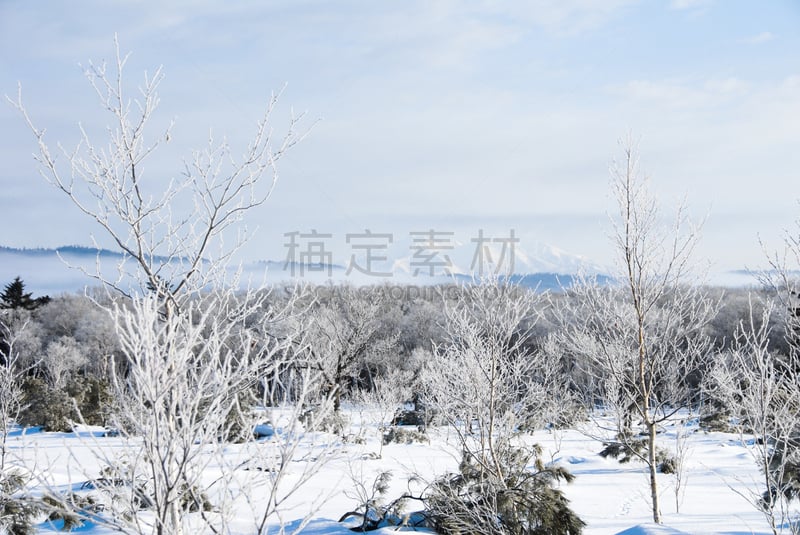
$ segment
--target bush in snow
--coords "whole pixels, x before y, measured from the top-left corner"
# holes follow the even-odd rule
[[[107,425],[113,408],[113,398],[110,392],[108,382],[100,378],[78,376],[66,385],[64,389],[49,386],[46,381],[35,377],[28,377],[23,381],[22,388],[24,394],[22,409],[19,416],[19,422],[25,426],[40,426],[46,431],[55,431],[68,432],[72,430],[72,422],[80,421],[90,425]]]
[[[26,478],[18,472],[10,470],[0,474],[0,533],[6,533],[10,535],[27,535],[35,532],[33,524],[40,512],[34,501],[27,498],[24,494],[26,483]]]
[[[427,511],[438,533],[446,534],[479,533],[487,535],[523,534],[528,535],[575,535],[581,533],[585,523],[570,509],[569,502],[555,485],[559,481],[571,481],[573,476],[563,468],[554,466],[546,467],[541,460],[541,451],[540,447],[526,448],[506,445],[494,459],[499,464],[488,471],[485,465],[486,459],[477,459],[465,451],[458,473],[445,475],[434,482],[431,494],[426,498]]]
[[[405,514],[404,509],[407,500],[413,498],[408,493],[388,503],[385,499],[388,490],[391,477],[391,471],[382,471],[376,476],[371,485],[367,485],[364,481],[354,478],[355,488],[354,498],[359,502],[358,508],[347,512],[340,517],[339,522],[348,522],[359,521],[360,523],[350,528],[352,531],[359,532],[373,531],[383,527],[392,526],[403,526],[424,527],[420,525],[425,523],[425,515]]]
[[[67,432],[72,430],[71,422],[76,420],[77,416],[72,400],[68,394],[62,390],[50,387],[41,379],[33,377],[27,377],[23,383],[22,388],[24,393],[23,406],[19,416],[19,423],[24,426],[40,426],[46,431],[58,431]]]
[[[393,443],[405,444],[416,443],[425,443],[429,442],[427,435],[422,431],[416,428],[410,428],[393,426],[388,428],[384,433],[382,439],[384,446]]]
[[[47,519],[52,522],[57,521],[61,521],[60,529],[64,531],[72,531],[73,528],[82,527],[86,517],[82,512],[92,513],[102,509],[102,505],[98,503],[97,499],[91,495],[80,494],[72,492],[63,497],[49,494],[42,497],[42,507],[49,513]]]
[[[645,456],[647,451],[648,445],[647,437],[643,435],[617,434],[617,440],[604,443],[604,447],[599,454],[605,458],[610,457],[616,459],[621,463],[627,463],[634,460],[642,460]],[[675,472],[677,465],[677,460],[673,457],[667,449],[657,447],[655,456],[657,468],[659,472],[669,474]]]
[[[717,399],[713,399],[703,405],[699,423],[702,430],[710,432],[735,432],[736,428],[731,424],[731,420],[733,412],[729,406]]]
[[[78,409],[81,420],[86,424],[103,426],[109,423],[114,402],[108,381],[94,376],[79,376],[67,385],[66,392],[74,401]]]
[[[411,400],[403,405],[402,409],[398,409],[392,421],[392,425],[418,426],[419,428],[423,429],[432,423],[436,416],[436,409],[426,402],[421,394],[415,392]]]

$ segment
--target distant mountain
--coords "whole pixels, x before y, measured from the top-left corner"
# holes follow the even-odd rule
[[[88,286],[97,286],[97,281],[85,273],[95,274],[98,266],[109,277],[116,275],[116,266],[126,258],[121,252],[76,245],[68,245],[53,249],[0,247],[0,288],[18,276],[24,281],[27,289],[37,295],[55,295],[66,292],[81,292]],[[473,282],[475,275],[463,266],[470,265],[470,258],[461,258],[462,266],[453,265],[453,274],[429,276],[424,269],[418,275],[412,270],[413,260],[409,255],[388,261],[387,278],[366,274],[339,264],[309,264],[270,260],[250,262],[242,266],[242,280],[248,284],[259,285],[278,283],[290,280],[301,280],[320,285],[329,281],[364,285],[385,283],[422,286]],[[537,244],[532,248],[525,250],[515,249],[514,274],[508,277],[514,283],[541,291],[557,291],[575,284],[578,272],[595,277],[603,284],[614,283],[606,269],[582,257],[570,254],[545,244]],[[708,282],[718,286],[737,287],[755,287],[760,285],[758,273],[746,269],[713,274]],[[499,258],[499,251],[493,251],[494,259]]]
[[[0,285],[4,285],[18,276],[24,281],[27,289],[37,295],[53,295],[66,292],[74,292],[93,285],[92,279],[78,269],[70,268],[67,264],[95,272],[98,256],[108,264],[111,259],[122,259],[122,254],[111,251],[78,246],[66,246],[55,249],[33,248],[20,249],[0,246]]]
[[[127,257],[123,253],[106,249],[73,245],[66,245],[54,249],[42,248],[15,248],[0,246],[0,285],[4,285],[18,276],[24,281],[27,289],[37,294],[54,294],[83,291],[86,287],[97,286],[99,281],[91,277],[99,270],[108,279],[113,280],[117,278],[117,266]],[[166,257],[156,257],[155,262],[167,262]]]
[[[543,273],[516,274],[506,277],[500,277],[500,280],[508,280],[513,284],[543,292],[547,291],[554,292],[558,292],[572,287],[580,280],[577,274],[543,272]],[[597,274],[591,276],[601,285],[613,284],[614,279],[607,275]],[[467,284],[474,281],[473,277],[468,275],[458,275],[454,277],[457,283]]]
[[[728,287],[734,287],[745,288],[749,287],[756,288],[763,286],[764,279],[775,273],[774,271],[756,270],[740,269],[742,270],[734,270],[713,274],[710,279],[709,283],[713,285]],[[788,272],[795,277],[800,277],[800,272],[795,271]]]
[[[609,272],[609,268],[600,265],[583,256],[572,254],[553,246],[539,242],[535,242],[532,248],[522,249],[518,246],[515,250],[515,273],[550,273],[573,274],[582,273],[590,275],[596,275]]]
[[[54,295],[66,292],[81,292],[88,286],[96,286],[98,282],[85,273],[95,274],[98,266],[109,277],[116,275],[116,265],[126,257],[122,253],[105,249],[71,245],[54,249],[36,248],[15,248],[0,246],[0,288],[18,276],[22,278],[28,289],[36,295]],[[463,266],[470,265],[469,259],[462,258],[462,267],[454,265],[454,274],[429,276],[424,269],[419,273],[414,273],[412,258],[407,256],[397,259],[388,259],[386,269],[389,276],[383,277],[362,273],[339,264],[307,264],[269,260],[251,262],[242,266],[242,279],[251,284],[259,285],[284,282],[288,280],[301,280],[317,284],[328,282],[347,282],[357,285],[381,284],[388,283],[392,284],[426,286],[441,284],[472,282],[474,274]],[[602,283],[613,283],[612,279],[604,268],[585,259],[543,244],[538,244],[533,248],[525,251],[516,248],[513,274],[508,279],[523,286],[544,291],[556,291],[575,285],[577,272],[595,276]],[[728,286],[755,286],[757,281],[752,272],[732,271],[713,277],[711,283]],[[498,260],[500,251],[493,251],[493,258]]]
[[[0,286],[20,276],[28,289],[37,295],[84,291],[85,287],[97,286],[97,281],[88,275],[96,273],[98,266],[110,279],[116,275],[116,265],[126,257],[122,253],[105,249],[72,245],[52,249],[42,248],[16,248],[0,246]],[[243,279],[256,284],[275,283],[294,279],[320,284],[329,281],[346,281],[357,285],[391,283],[395,284],[426,285],[444,284],[456,282],[463,283],[473,280],[469,270],[464,270],[455,275],[438,275],[431,277],[424,273],[416,274],[408,267],[408,258],[394,261],[389,277],[380,277],[362,273],[337,264],[307,264],[266,260],[248,263],[243,266]],[[548,255],[534,261],[534,256],[528,253],[518,255],[515,266],[521,269],[510,278],[525,286],[542,290],[552,290],[571,285],[574,277],[569,272],[553,270],[536,273],[528,270],[536,268],[557,268],[559,264],[553,260],[559,255],[548,250]],[[577,262],[571,259],[564,267],[577,266]],[[564,254],[560,258],[570,258]]]

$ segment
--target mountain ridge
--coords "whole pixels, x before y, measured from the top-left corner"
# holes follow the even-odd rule
[[[128,256],[119,251],[80,245],[67,245],[50,248],[41,247],[19,248],[0,245],[0,286],[20,276],[28,288],[38,294],[51,294],[80,292],[99,283],[83,272],[95,273],[99,264],[111,269]],[[308,282],[313,284],[334,283],[349,283],[361,286],[388,283],[410,286],[427,286],[447,284],[467,284],[481,277],[473,271],[460,269],[456,265],[450,274],[431,275],[424,273],[418,274],[409,269],[409,257],[389,260],[395,267],[402,264],[404,269],[395,269],[386,276],[369,275],[336,263],[304,263],[288,260],[257,260],[241,263],[243,279],[266,285],[284,283],[291,280]],[[559,291],[574,285],[582,274],[593,277],[602,284],[613,284],[613,277],[585,259],[562,251],[554,247],[537,245],[537,251],[544,259],[524,251],[518,254],[519,262],[513,267],[521,267],[511,274],[499,278],[540,291]],[[717,284],[724,286],[755,286],[756,276],[751,270],[731,270],[719,275]],[[167,261],[166,257],[158,256],[155,261]],[[561,264],[555,261],[560,258],[564,260]]]
[[[20,248],[0,245],[0,284],[17,276],[24,280],[28,288],[38,293],[60,293],[81,291],[98,283],[80,270],[94,273],[99,262],[108,264],[126,259],[127,255],[120,251],[72,244],[50,248],[42,247]],[[276,284],[290,280],[304,280],[311,283],[346,282],[360,285],[379,284],[387,282],[405,285],[430,285],[471,282],[476,276],[468,271],[430,276],[424,273],[419,275],[401,271],[392,272],[390,277],[381,277],[364,274],[335,263],[302,263],[294,261],[256,260],[242,264],[245,274],[254,279]],[[526,272],[514,273],[507,278],[523,286],[545,290],[556,290],[574,283],[575,273],[547,272]],[[156,261],[167,261],[166,257],[155,257]]]

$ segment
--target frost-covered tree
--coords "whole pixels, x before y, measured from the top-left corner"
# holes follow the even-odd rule
[[[797,501],[800,497],[800,293],[800,281],[797,276],[797,269],[800,264],[800,219],[793,231],[787,230],[784,236],[784,247],[781,253],[767,253],[771,269],[762,273],[765,291],[750,300],[748,317],[741,321],[731,348],[723,355],[708,381],[712,394],[717,395],[732,408],[741,432],[756,435],[755,443],[749,448],[761,472],[762,479],[747,497],[759,510],[763,511],[775,535],[788,527],[794,534],[800,514]]]
[[[87,360],[86,356],[82,349],[74,338],[66,336],[62,336],[48,344],[42,358],[40,366],[45,373],[49,383],[52,387],[59,389],[64,388],[72,376],[73,372],[78,370],[86,364]]]
[[[3,360],[0,364],[0,442],[0,474],[5,473],[7,455],[6,442],[12,425],[18,421],[18,417],[22,408],[24,393],[21,387],[22,381],[27,370],[21,363],[19,351],[16,344],[17,340],[26,327],[25,323],[17,324],[10,328],[0,323],[0,330],[6,343],[7,352]]]
[[[101,378],[107,378],[110,361],[117,353],[119,344],[111,316],[105,308],[110,304],[110,297],[99,291],[93,295],[62,294],[52,299],[48,305],[37,312],[35,319],[46,351],[48,346],[61,340],[70,339],[78,346],[83,359],[80,363],[80,369],[72,369],[71,372],[81,372]]]
[[[8,337],[10,332],[15,329],[15,324],[23,325],[28,323],[32,312],[42,307],[51,301],[49,295],[36,298],[32,298],[32,292],[25,292],[25,286],[20,277],[16,277],[12,282],[6,285],[0,297],[0,365],[9,357],[11,350],[11,342]]]
[[[691,226],[681,207],[672,225],[664,225],[656,200],[648,188],[648,181],[639,168],[638,154],[632,142],[626,142],[623,161],[612,168],[612,186],[618,209],[614,224],[613,242],[617,256],[616,285],[607,286],[588,279],[572,290],[571,307],[562,314],[561,342],[594,380],[584,398],[593,407],[598,400],[616,416],[617,437],[625,454],[640,459],[648,468],[653,522],[661,523],[660,494],[657,475],[660,463],[656,442],[658,426],[681,409],[690,405],[699,385],[698,371],[704,368],[710,349],[710,340],[703,331],[714,315],[715,305],[707,296],[693,267],[691,256],[699,235],[697,229]],[[645,438],[643,443],[635,437],[639,431],[633,427],[638,421]]]
[[[493,458],[494,440],[502,436],[504,440],[526,421],[529,395],[545,393],[536,390],[535,374],[541,368],[537,353],[532,352],[528,344],[532,328],[544,303],[537,295],[525,289],[495,281],[464,287],[457,301],[446,305],[445,311],[447,338],[443,344],[437,346],[425,372],[426,392],[442,416],[453,424],[465,447],[482,457]]]
[[[743,443],[751,442],[748,448],[761,472],[762,481],[756,481],[746,496],[756,508],[763,511],[775,535],[782,532],[785,526],[797,521],[798,509],[791,503],[800,497],[800,384],[800,365],[795,354],[782,354],[773,350],[770,343],[771,317],[775,312],[774,303],[768,302],[760,306],[761,314],[753,313],[747,321],[741,323],[731,348],[720,356],[708,379],[711,392],[730,407],[743,439]],[[749,442],[750,435],[756,435],[756,441]]]
[[[379,442],[378,458],[382,457],[384,443],[393,419],[405,402],[412,398],[413,372],[396,368],[388,370],[380,376],[375,378],[370,389],[363,389],[355,397],[355,401],[363,406],[365,414],[361,416],[362,427],[365,423],[373,424],[377,427]]]
[[[255,295],[234,296],[223,291],[208,293],[186,304],[184,313],[162,317],[160,300],[153,295],[136,298],[130,304],[118,305],[113,312],[119,335],[127,374],[114,374],[113,388],[119,400],[114,422],[122,434],[136,439],[140,445],[127,460],[126,477],[142,482],[142,487],[153,503],[155,532],[178,533],[184,528],[185,518],[206,493],[227,504],[235,489],[217,489],[207,477],[209,467],[221,464],[225,482],[234,469],[222,454],[225,447],[214,445],[233,439],[248,442],[259,416],[252,412],[255,389],[259,380],[279,366],[285,341],[260,344],[244,321],[259,303]],[[216,530],[230,519],[205,511],[204,520]],[[136,532],[146,531],[148,519],[134,517]],[[264,314],[260,321],[274,321],[275,317]],[[231,513],[222,506],[222,513]]]
[[[118,529],[136,533],[179,534],[195,519],[213,531],[225,531],[235,490],[236,468],[223,459],[228,439],[252,440],[252,392],[260,380],[275,368],[286,344],[298,337],[295,330],[278,339],[263,341],[251,326],[254,317],[274,319],[282,314],[281,308],[264,313],[260,292],[238,292],[239,281],[229,273],[230,262],[246,236],[240,226],[246,215],[266,203],[277,179],[277,161],[304,136],[297,129],[301,117],[291,116],[285,136],[275,137],[270,118],[279,98],[273,94],[262,117],[254,123],[253,137],[239,154],[224,140],[209,139],[207,148],[193,152],[170,181],[151,171],[152,156],[169,142],[171,124],[159,133],[151,132],[159,102],[158,87],[164,77],[160,68],[144,78],[139,88],[131,88],[124,74],[128,56],[120,53],[118,44],[112,65],[90,63],[85,74],[111,124],[100,136],[80,126],[81,143],[73,150],[51,145],[22,102],[21,90],[14,103],[38,142],[37,158],[42,175],[97,226],[125,255],[114,278],[101,271],[91,274],[117,298],[98,303],[111,318],[120,347],[110,376],[117,403],[115,421],[120,432],[132,438],[133,449],[101,459],[108,467],[103,478],[87,473],[105,493],[116,496],[104,517]],[[268,482],[267,500],[252,507],[262,526],[274,520],[283,470],[277,470]],[[295,433],[280,438],[284,455],[300,437]],[[222,474],[210,481],[205,470],[213,458]],[[309,392],[313,374],[304,373],[300,393]],[[213,494],[218,506],[211,512],[206,498]],[[120,492],[119,481],[127,485],[127,500]],[[295,344],[295,352],[305,350],[306,344]],[[305,400],[294,398],[299,407]]]
[[[274,94],[269,100],[265,113],[254,125],[254,137],[239,155],[224,139],[216,140],[210,134],[207,148],[192,153],[174,178],[165,181],[160,174],[148,173],[148,164],[170,139],[171,124],[158,134],[150,131],[159,103],[158,89],[164,75],[161,68],[144,77],[140,86],[132,91],[123,74],[129,55],[121,55],[118,44],[112,65],[89,63],[85,73],[111,123],[99,139],[80,126],[81,141],[74,150],[52,145],[45,139],[45,129],[37,127],[22,100],[22,91],[12,103],[19,110],[38,143],[37,159],[43,176],[67,197],[72,204],[97,224],[125,255],[125,259],[118,267],[118,277],[112,278],[100,272],[92,274],[105,286],[130,296],[134,290],[155,292],[170,309],[179,307],[184,297],[225,279],[230,260],[246,237],[237,227],[247,213],[263,205],[270,196],[278,176],[277,161],[306,134],[297,130],[303,116],[291,117],[286,134],[276,140],[270,118],[280,96]]]
[[[569,473],[559,467],[543,465],[540,447],[529,448],[515,438],[532,421],[542,421],[542,398],[566,402],[569,396],[559,384],[548,382],[555,376],[547,373],[554,365],[548,353],[534,350],[530,343],[534,327],[545,301],[532,291],[495,280],[467,286],[445,310],[447,341],[436,347],[431,361],[424,371],[426,396],[438,413],[457,434],[462,459],[459,473],[446,475],[435,482],[428,500],[429,512],[437,521],[437,528],[444,533],[459,533],[465,530],[483,533],[543,533],[578,534],[584,525],[570,509],[567,501],[555,486],[555,482],[562,479],[571,480]]]
[[[342,397],[353,386],[358,384],[362,372],[369,373],[368,360],[380,360],[381,356],[393,350],[397,339],[397,335],[381,336],[380,330],[382,326],[380,312],[385,305],[385,298],[380,292],[372,292],[365,294],[350,286],[339,286],[334,288],[328,300],[312,310],[313,321],[311,327],[314,358],[312,364],[322,375],[324,382],[321,386],[325,395],[333,395],[335,415],[340,415]]]
[[[29,480],[19,468],[18,459],[14,458],[8,445],[9,434],[13,425],[19,423],[19,416],[24,404],[23,380],[27,370],[22,361],[16,342],[24,332],[29,323],[16,321],[11,328],[0,322],[0,333],[5,341],[5,351],[4,358],[0,364],[0,533],[32,533],[34,520],[39,510],[28,494],[27,484]]]

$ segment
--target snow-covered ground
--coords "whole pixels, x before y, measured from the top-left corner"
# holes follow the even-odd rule
[[[659,474],[664,521],[662,526],[651,525],[648,484],[643,464],[624,464],[599,456],[602,443],[574,429],[555,433],[538,431],[529,439],[543,446],[545,459],[560,463],[577,476],[574,482],[563,487],[575,510],[586,523],[586,535],[623,534],[627,535],[688,533],[737,535],[771,533],[763,515],[744,498],[748,492],[761,492],[759,473],[746,446],[736,434],[703,432],[698,427],[696,418],[676,421],[661,433],[659,446],[674,451],[678,432],[686,436],[687,455],[684,491],[678,498],[680,512],[676,512],[675,479],[673,475]],[[409,488],[408,477],[416,474],[429,481],[447,471],[456,469],[458,448],[454,435],[445,428],[429,431],[430,443],[390,444],[383,447],[381,458],[377,428],[354,425],[353,430],[359,441],[341,442],[331,435],[326,440],[338,443],[334,450],[320,448],[326,459],[319,472],[284,505],[283,522],[290,528],[297,527],[314,502],[319,506],[303,533],[353,533],[336,521],[343,513],[358,508],[355,492],[356,481],[370,485],[380,471],[391,470],[392,477],[388,499],[398,497]],[[92,450],[98,448],[111,452],[125,447],[124,439],[62,433],[15,432],[9,441],[11,455],[24,459],[32,466],[47,467],[49,482],[61,489],[76,488],[98,465]],[[298,458],[319,459],[320,436],[314,435],[316,441],[298,450]],[[247,511],[236,517],[237,532],[252,533]],[[87,525],[80,531],[106,532],[105,528]],[[43,532],[55,531],[57,527],[44,522],[39,526]],[[415,493],[424,488],[424,482],[418,481],[410,486]],[[300,473],[306,461],[297,460],[293,469]],[[357,422],[363,411],[353,411],[350,422]],[[241,455],[243,451],[232,445],[230,455]],[[376,533],[391,533],[395,528],[385,528]]]

